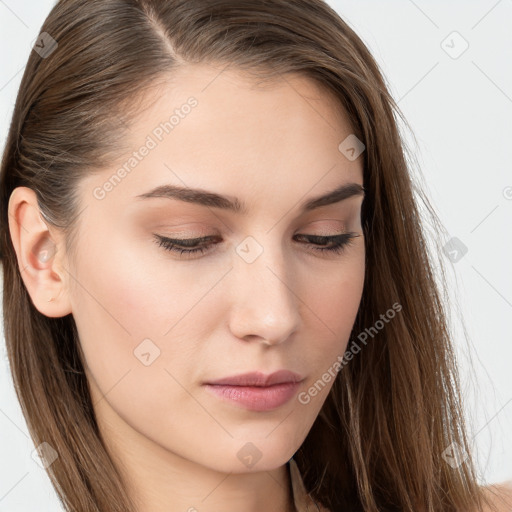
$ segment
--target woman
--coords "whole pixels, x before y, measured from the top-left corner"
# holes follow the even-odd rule
[[[65,509],[71,511],[368,511],[483,511],[505,506],[505,491],[479,487],[463,420],[456,369],[440,292],[437,288],[395,116],[400,114],[369,51],[355,33],[321,0],[236,1],[232,0],[60,0],[46,19],[22,79],[0,173],[5,335],[15,385],[32,436]]]

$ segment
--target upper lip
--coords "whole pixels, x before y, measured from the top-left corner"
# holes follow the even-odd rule
[[[265,374],[259,371],[246,373],[232,376],[208,382],[205,384],[218,385],[251,386],[257,386],[264,387],[278,384],[291,382],[295,383],[303,380],[302,376],[294,372],[287,370],[280,370],[270,374]]]

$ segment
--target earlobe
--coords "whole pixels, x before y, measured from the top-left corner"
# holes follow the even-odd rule
[[[71,313],[65,271],[58,266],[62,255],[58,251],[60,239],[56,230],[52,230],[44,221],[39,208],[36,194],[32,189],[25,187],[18,187],[12,193],[8,204],[9,229],[14,248],[16,253],[21,276],[34,305],[39,312],[49,317],[61,317]]]

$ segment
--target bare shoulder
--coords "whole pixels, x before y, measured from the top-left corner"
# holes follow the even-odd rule
[[[492,504],[492,507],[483,508],[485,512],[512,512],[512,480],[502,483],[489,485],[484,487],[485,495],[489,497]]]

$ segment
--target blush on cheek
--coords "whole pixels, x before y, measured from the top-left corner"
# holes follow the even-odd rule
[[[316,299],[310,299],[315,307],[317,311],[321,312],[321,318],[325,321],[327,325],[345,325],[352,322],[355,317],[360,304],[363,286],[363,279],[359,279],[359,274],[354,274],[352,279],[339,282],[334,281],[326,288],[320,290]]]
[[[336,361],[337,357],[345,352],[360,304],[364,279],[356,273],[352,273],[350,279],[344,279],[337,282],[332,282],[327,289],[319,290],[315,296],[310,295],[308,303],[312,310],[316,312],[321,321],[317,320],[319,330],[326,333],[324,336],[325,342],[323,355],[324,361],[320,366],[326,371]]]

